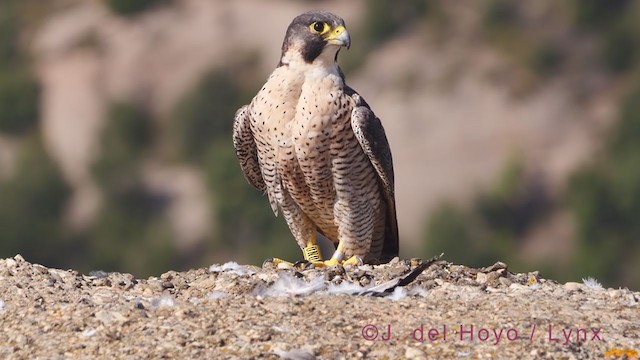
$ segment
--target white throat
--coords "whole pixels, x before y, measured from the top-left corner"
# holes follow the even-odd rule
[[[335,60],[340,47],[335,45],[328,45],[323,50],[321,54],[311,63],[305,62],[299,52],[290,50],[282,57],[282,63],[288,65],[291,70],[299,71],[305,74],[305,77],[322,77],[330,75],[334,75],[339,76],[339,70],[337,62]]]

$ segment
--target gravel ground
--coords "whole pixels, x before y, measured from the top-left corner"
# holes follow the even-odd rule
[[[29,263],[18,256],[0,261],[0,358],[14,359],[153,358],[285,358],[289,359],[338,358],[534,358],[538,359],[637,358],[640,350],[640,293],[622,289],[603,289],[594,281],[559,284],[536,273],[514,274],[502,262],[480,270],[441,261],[435,262],[406,287],[396,289],[388,296],[353,295],[379,284],[398,278],[420,264],[420,259],[404,260],[394,259],[390,264],[377,266],[341,267],[302,270],[268,264],[262,268],[231,263],[183,272],[170,272],[146,279],[136,279],[130,274],[98,272],[84,275],[72,270],[60,270]]]

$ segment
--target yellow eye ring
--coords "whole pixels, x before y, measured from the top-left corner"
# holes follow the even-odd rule
[[[330,29],[329,25],[327,23],[323,22],[313,22],[309,27],[312,32],[315,33],[319,34],[323,34],[329,31]]]

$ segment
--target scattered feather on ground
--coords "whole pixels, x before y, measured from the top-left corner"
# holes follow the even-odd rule
[[[595,279],[592,277],[582,278],[584,285],[593,290],[603,290],[603,287],[600,282],[599,282]]]
[[[151,301],[151,306],[155,308],[169,307],[173,307],[175,304],[174,298],[172,296],[166,295],[161,295],[163,296],[153,298]]]
[[[227,272],[242,276],[243,275],[253,275],[255,272],[249,269],[245,266],[240,265],[235,262],[228,262],[222,265],[213,264],[209,268],[209,272]]]

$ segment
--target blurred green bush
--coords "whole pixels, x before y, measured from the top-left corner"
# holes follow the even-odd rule
[[[490,44],[507,56],[516,66],[520,70],[525,70],[526,74],[517,79],[525,90],[546,77],[556,74],[563,64],[565,58],[564,49],[555,44],[554,40],[546,34],[533,32],[526,26],[527,22],[523,14],[522,3],[510,0],[488,0],[485,6],[482,21],[485,36]]]
[[[350,29],[354,42],[354,46],[350,49],[348,54],[341,56],[341,67],[347,74],[363,65],[368,54],[374,49],[398,33],[422,20],[426,20],[429,10],[438,4],[424,0],[409,0],[398,2],[394,2],[386,0],[367,0],[365,4],[364,22],[356,29]]]
[[[217,141],[225,141],[231,138],[234,114],[236,110],[251,99],[249,94],[243,92],[233,79],[229,71],[221,70],[206,75],[195,88],[183,98],[174,111],[172,126],[172,133],[179,155],[190,162],[201,164],[207,158],[207,149]]]
[[[386,0],[368,0],[365,9],[365,23],[366,39],[369,46],[379,44],[395,35],[400,31],[426,15],[428,8],[428,2],[424,0],[410,0],[398,2],[394,2]]]
[[[462,208],[449,204],[442,204],[429,219],[425,228],[424,256],[428,257],[444,252],[446,260],[471,266],[486,266],[498,261],[506,261],[512,269],[526,271],[528,263],[518,252],[519,241],[527,231],[531,229],[547,215],[551,206],[550,200],[544,189],[530,177],[525,177],[522,160],[515,158],[507,164],[493,187],[487,191],[479,193],[468,209]]]
[[[20,147],[15,172],[11,177],[0,182],[0,235],[2,239],[0,243],[0,253],[4,256],[12,256],[18,253],[25,255],[30,261],[48,264],[60,264],[65,262],[59,259],[60,253],[65,251],[65,235],[62,216],[70,193],[70,189],[62,178],[55,164],[47,155],[38,136],[30,136]]]
[[[37,123],[39,118],[40,87],[29,66],[28,58],[21,48],[20,43],[21,34],[25,30],[21,28],[22,9],[21,3],[14,0],[1,0],[0,5],[0,133],[15,135],[23,134]]]
[[[576,258],[576,268],[596,274],[605,281],[625,283],[640,287],[640,223],[638,217],[640,208],[640,84],[622,104],[620,119],[613,129],[608,146],[602,159],[576,173],[571,180],[568,193],[568,200],[575,219],[578,247],[578,254]]]
[[[103,131],[100,148],[102,152],[93,166],[95,178],[103,194],[103,203],[94,226],[83,235],[85,244],[85,255],[81,268],[90,270],[127,271],[142,277],[159,273],[175,266],[178,261],[166,212],[170,199],[166,194],[154,192],[142,181],[142,163],[150,149],[153,138],[153,124],[150,116],[139,105],[124,103],[114,103],[108,108],[107,125]]]
[[[0,132],[16,135],[24,133],[38,122],[39,118],[40,87],[36,80],[28,71],[20,69],[0,69]]]
[[[616,73],[622,73],[631,70],[638,62],[639,58],[640,36],[638,33],[640,26],[632,26],[625,23],[619,23],[614,25],[605,32],[601,49],[601,55],[608,69]],[[632,21],[638,21],[640,17]]]
[[[129,16],[136,15],[141,13],[156,6],[167,3],[171,0],[104,0],[109,8],[115,13],[120,15]]]
[[[93,171],[97,182],[108,191],[114,190],[123,184],[132,183],[133,179],[139,176],[141,161],[146,152],[148,152],[153,138],[153,130],[151,117],[142,109],[136,105],[121,103],[115,103],[110,105],[107,111],[107,126],[103,129],[100,149],[102,153],[93,166]]]
[[[9,64],[13,64],[17,63],[20,56],[19,45],[19,35],[20,29],[17,15],[18,15],[17,7],[15,2],[3,0],[4,1],[0,1],[0,68],[1,68]]]
[[[617,22],[622,14],[626,11],[628,7],[632,2],[631,0],[574,0],[573,2],[575,21],[577,25],[584,28],[595,29],[604,27],[608,27]]]
[[[628,0],[574,0],[572,3],[575,23],[577,27],[596,34],[599,38],[600,56],[608,69],[616,73],[622,73],[630,70],[638,63],[638,47],[640,47],[640,7],[635,2]]]

